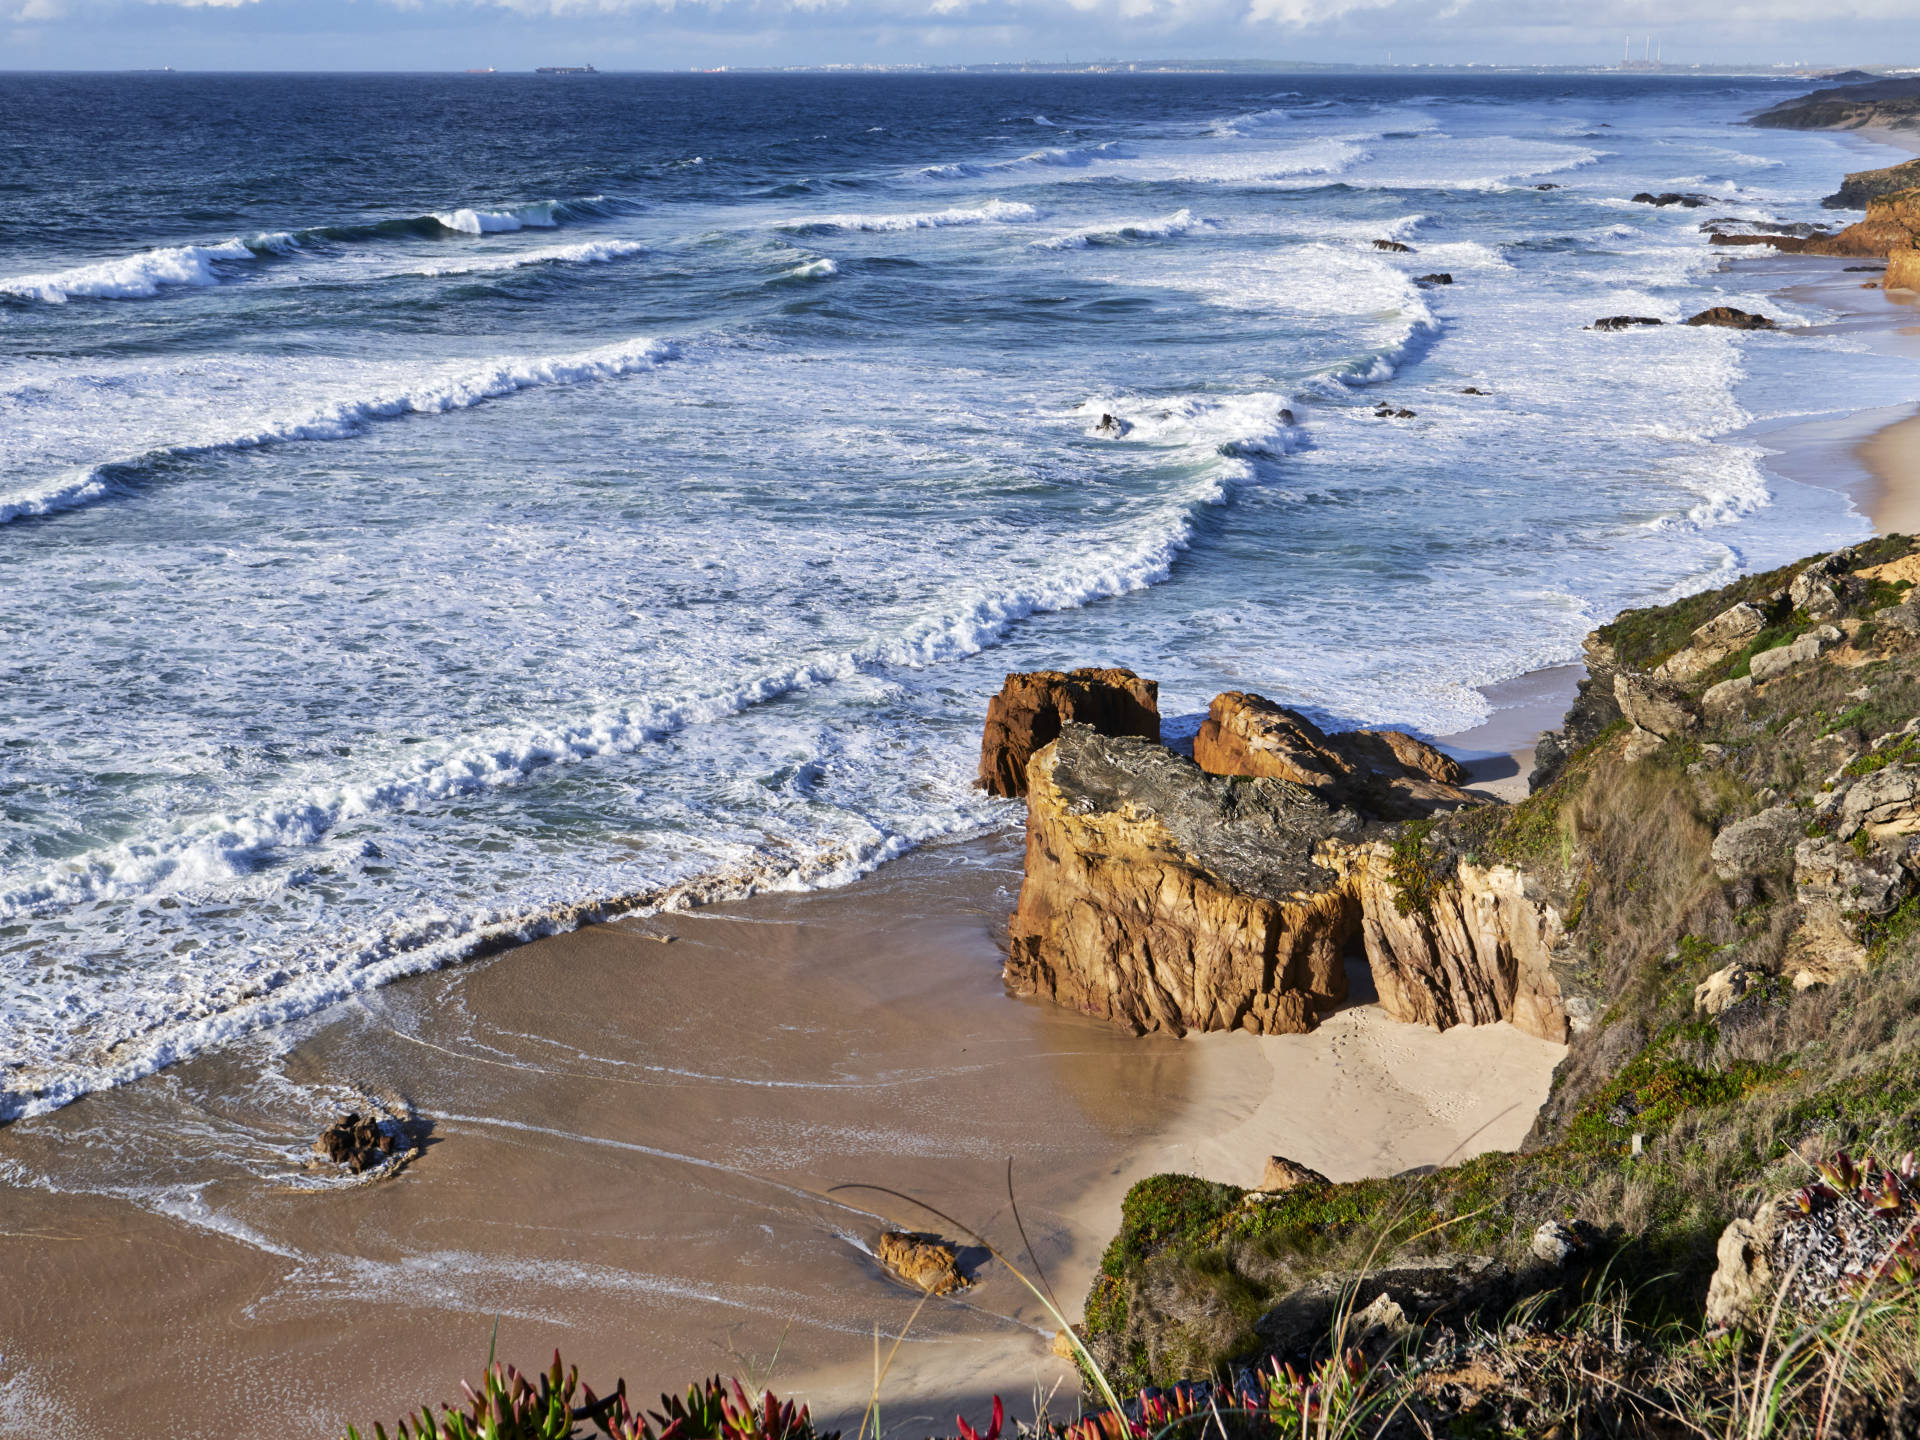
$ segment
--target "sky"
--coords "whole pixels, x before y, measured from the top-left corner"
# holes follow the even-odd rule
[[[1603,64],[1617,62],[1629,37],[1637,57],[1651,35],[1669,64],[1920,64],[1920,0],[1472,0],[0,0],[0,69],[442,70],[589,63],[605,70],[794,64],[949,63],[1214,57],[1357,63]]]

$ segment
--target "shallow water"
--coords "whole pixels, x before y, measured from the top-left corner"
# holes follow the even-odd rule
[[[572,907],[672,888],[830,884],[926,840],[1003,823],[1010,809],[970,791],[980,714],[1007,669],[1122,662],[1160,679],[1177,729],[1220,688],[1252,688],[1334,720],[1454,732],[1487,713],[1475,686],[1572,657],[1585,630],[1614,610],[1865,532],[1840,496],[1774,481],[1742,426],[1812,408],[1814,385],[1893,404],[1913,377],[1845,337],[1581,329],[1604,313],[1681,316],[1716,302],[1782,311],[1701,243],[1704,218],[1799,218],[1870,150],[1855,139],[1735,128],[1778,87],[1726,79],[1528,78],[90,77],[0,78],[8,196],[0,228],[0,1115],[35,1113],[500,939],[571,924]],[[1709,210],[1653,209],[1625,197],[1677,187],[1715,195]]]

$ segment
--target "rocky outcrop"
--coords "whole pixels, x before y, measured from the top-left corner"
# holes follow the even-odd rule
[[[1885,257],[1894,252],[1912,250],[1920,239],[1920,189],[1906,189],[1871,199],[1864,219],[1833,234],[1818,234],[1802,237],[1779,235],[1762,237],[1714,234],[1709,239],[1715,245],[1766,243],[1783,252],[1845,257]]]
[[[1665,323],[1662,319],[1655,317],[1620,315],[1597,319],[1587,328],[1594,331],[1617,331],[1643,326],[1659,326]]]
[[[958,1249],[935,1235],[915,1232],[883,1231],[877,1239],[874,1255],[883,1265],[903,1281],[931,1295],[944,1295],[967,1288],[972,1282],[960,1267]]]
[[[1814,660],[1845,637],[1835,626],[1823,625],[1795,639],[1791,643],[1755,653],[1749,661],[1750,678],[1757,684],[1762,684]]]
[[[1796,842],[1805,833],[1805,816],[1790,805],[1778,805],[1726,826],[1714,839],[1710,853],[1716,878],[1727,883],[1787,869]]]
[[[1680,686],[1649,676],[1625,670],[1615,673],[1614,694],[1621,713],[1637,728],[1664,739],[1671,739],[1697,726],[1699,722],[1694,703]]]
[[[1564,920],[1553,906],[1529,894],[1525,875],[1508,865],[1481,866],[1460,860],[1417,899],[1407,893],[1392,846],[1379,842],[1343,850],[1331,857],[1353,878],[1360,898],[1366,954],[1381,1007],[1395,1019],[1441,1029],[1506,1020],[1527,1033],[1564,1044],[1571,1030],[1568,1008],[1551,964],[1554,949],[1564,935]]]
[[[1412,253],[1412,247],[1400,242],[1389,239],[1376,239],[1372,243],[1376,250],[1392,253]]]
[[[1920,765],[1890,764],[1859,779],[1846,789],[1840,802],[1835,833],[1842,840],[1850,840],[1863,827],[1876,842],[1920,832]]]
[[[1756,313],[1743,311],[1729,306],[1715,306],[1691,316],[1682,323],[1688,326],[1732,328],[1747,330],[1769,330],[1777,328],[1775,322],[1768,317]]]
[[[1325,1187],[1334,1183],[1319,1172],[1281,1156],[1270,1156],[1266,1162],[1260,1183],[1254,1187],[1254,1192],[1261,1194],[1276,1194],[1302,1187]]]
[[[1278,778],[1309,788],[1334,807],[1347,806],[1373,818],[1406,820],[1485,801],[1460,787],[1468,777],[1457,761],[1415,737],[1396,731],[1367,729],[1328,735],[1300,713],[1246,692],[1227,692],[1215,698],[1194,742],[1194,760],[1210,774]]]
[[[1920,187],[1920,158],[1893,166],[1847,174],[1838,190],[1821,201],[1822,207],[1836,209],[1866,209],[1872,200],[1903,190]]]
[[[1890,250],[1888,258],[1888,264],[1882,284],[1886,290],[1920,291],[1920,249]]]
[[[1027,765],[1032,755],[1058,736],[1064,723],[1078,723],[1105,734],[1138,736],[1157,742],[1160,738],[1157,682],[1140,678],[1127,668],[1080,668],[1070,672],[1044,671],[1009,674],[989,707],[983,736],[977,787],[1004,798],[1025,795]]]
[[[1259,1033],[1301,1033],[1313,1027],[1315,1012],[1345,997],[1344,954],[1359,924],[1359,906],[1351,886],[1317,861],[1316,851],[1330,836],[1358,834],[1362,822],[1350,811],[1337,810],[1310,789],[1283,779],[1218,777],[1159,745],[1070,724],[1030,765],[1025,876],[1010,931],[1005,977],[1010,987],[1143,1032],[1246,1029]]]
[[[1766,628],[1766,616],[1759,608],[1749,602],[1741,602],[1725,610],[1694,630],[1687,646],[1676,652],[1654,669],[1655,676],[1685,683],[1697,678],[1729,655],[1749,644]]]
[[[1708,198],[1696,194],[1679,192],[1664,192],[1656,194],[1651,192],[1638,192],[1630,198],[1633,202],[1644,203],[1658,207],[1679,206],[1686,208],[1700,208],[1708,203]]]

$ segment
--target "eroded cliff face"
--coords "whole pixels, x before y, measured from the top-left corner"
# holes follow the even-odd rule
[[[1362,942],[1384,1007],[1396,1019],[1442,1028],[1508,1019],[1534,1035],[1564,1040],[1569,1022],[1548,959],[1563,929],[1556,911],[1529,895],[1518,871],[1461,864],[1424,876],[1416,901],[1403,904],[1393,849],[1353,810],[1333,807],[1314,790],[1287,779],[1213,776],[1162,747],[1070,726],[1029,765],[1027,871],[1011,929],[1006,978],[1012,987],[1141,1031],[1250,1029],[1256,1033],[1299,1033],[1346,996],[1344,958]]]
[[[1546,899],[1530,893],[1525,874],[1512,866],[1455,863],[1450,874],[1417,897],[1407,897],[1395,877],[1393,847],[1378,841],[1328,857],[1350,879],[1361,905],[1365,951],[1381,1007],[1396,1020],[1442,1029],[1507,1020],[1528,1034],[1565,1044],[1572,1028],[1569,1006],[1552,967],[1553,953],[1566,934],[1563,917]]]
[[[1300,1033],[1312,1028],[1316,1011],[1345,999],[1344,956],[1357,933],[1360,917],[1352,887],[1313,858],[1317,848],[1340,831],[1358,832],[1358,817],[1334,809],[1305,788],[1284,780],[1210,777],[1180,755],[1140,739],[1105,736],[1071,723],[1029,764],[1027,871],[1009,936],[1008,985],[1141,1032],[1246,1029],[1259,1033]]]
[[[1894,252],[1912,251],[1920,240],[1920,189],[1911,188],[1875,197],[1868,202],[1866,218],[1832,234],[1815,234],[1810,236],[1713,234],[1710,244],[1723,245],[1766,244],[1782,252],[1848,257],[1884,257]]]

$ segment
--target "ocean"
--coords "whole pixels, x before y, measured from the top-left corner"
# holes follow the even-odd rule
[[[1486,716],[1480,686],[1577,657],[1582,634],[1615,612],[1869,533],[1844,496],[1770,475],[1754,427],[1909,398],[1913,373],[1777,295],[1703,243],[1702,222],[1808,219],[1843,170],[1886,161],[1858,138],[1743,128],[1783,82],[1658,76],[1330,76],[0,76],[0,1120],[36,1113],[405,976],[626,905],[840,883],[922,843],[1017,823],[1019,808],[971,789],[984,705],[1008,670],[1122,663],[1159,680],[1170,732],[1190,731],[1217,691],[1251,688],[1324,720],[1450,734]],[[1784,332],[1583,329],[1605,314],[1681,317],[1716,303],[1768,311]],[[1639,190],[1701,192],[1706,208],[1633,203]]]

